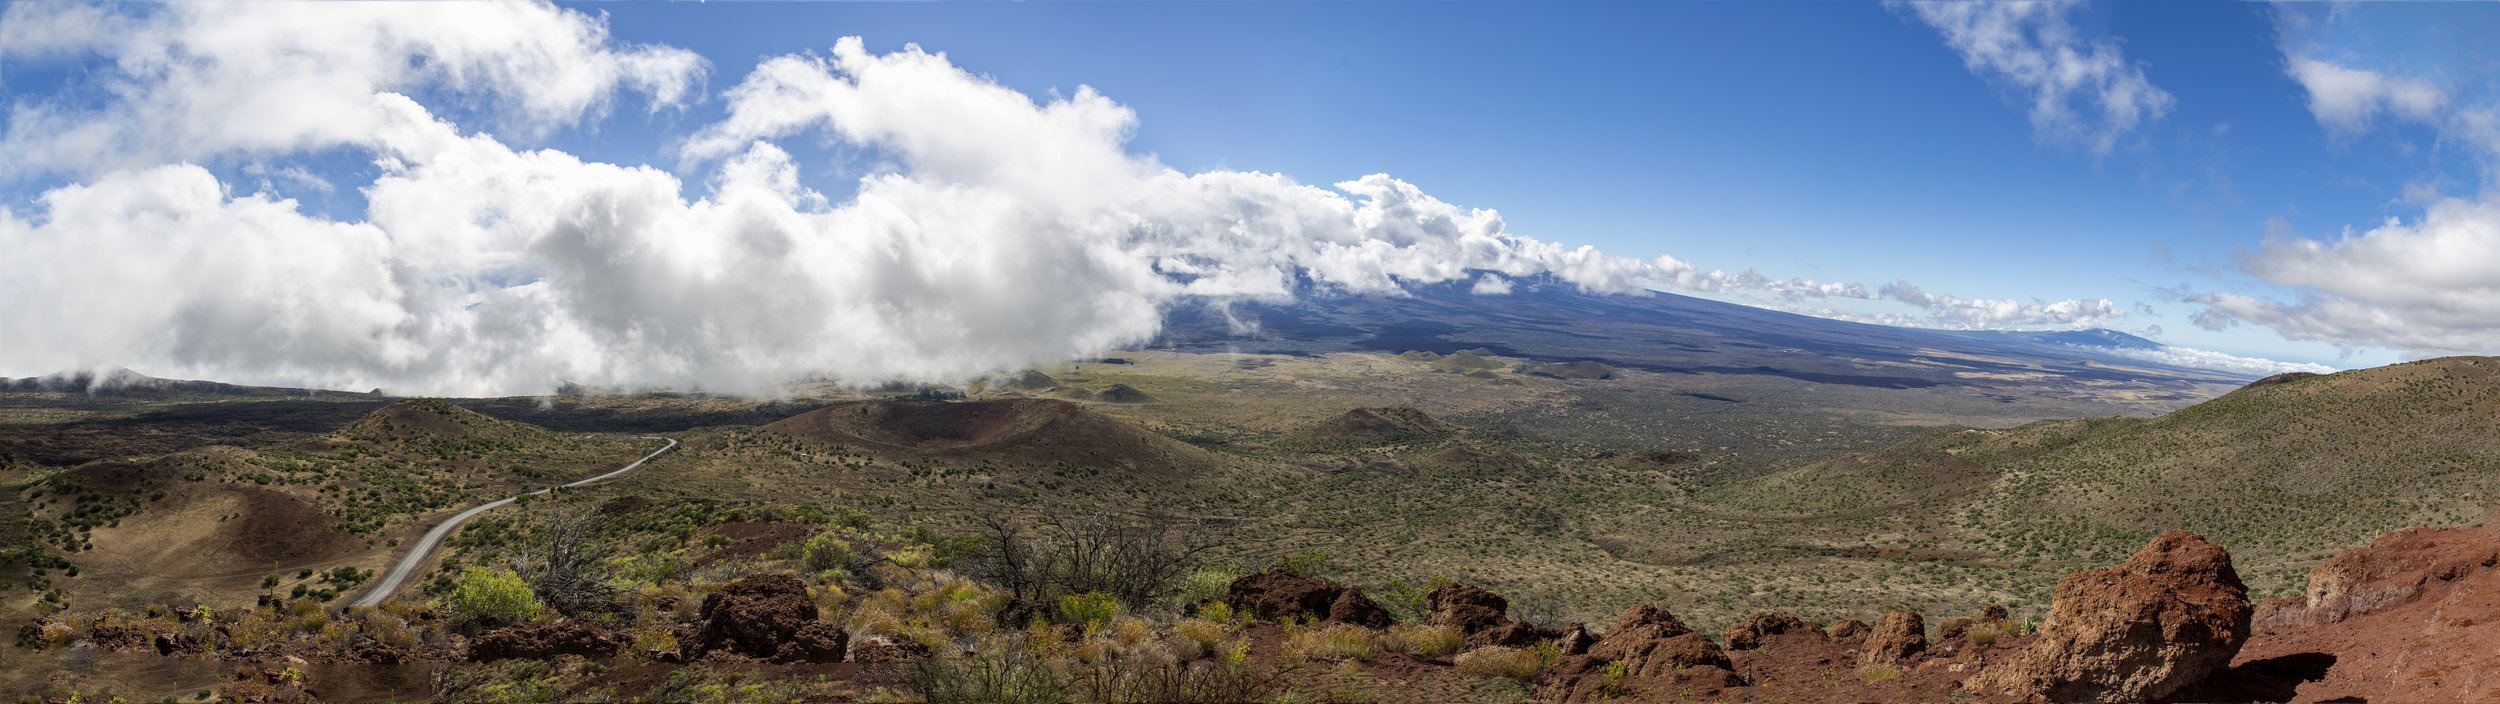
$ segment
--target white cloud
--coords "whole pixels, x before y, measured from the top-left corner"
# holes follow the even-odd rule
[[[239,152],[290,152],[366,143],[377,127],[369,100],[378,93],[441,89],[488,107],[507,131],[530,135],[600,115],[620,87],[644,93],[657,107],[690,100],[705,70],[701,58],[683,49],[616,45],[600,19],[540,2],[466,3],[184,3],[145,8],[43,3],[12,3],[0,25],[0,58],[31,58],[92,50],[110,58],[111,70],[97,73],[102,108],[71,98],[16,105],[9,115],[0,155],[22,177],[51,172],[85,175]]]
[[[2418,183],[2405,187],[2404,203],[2421,205],[2424,212],[2409,222],[2392,216],[2365,231],[2348,227],[2331,238],[2302,237],[2277,220],[2260,246],[2241,253],[2237,263],[2243,272],[2292,289],[2288,302],[2234,293],[2201,294],[2186,300],[2207,307],[2191,320],[2203,328],[2219,330],[2244,322],[2270,328],[2288,339],[2327,342],[2349,349],[2372,347],[2400,350],[2415,357],[2455,354],[2490,354],[2500,350],[2500,246],[2500,201],[2488,191],[2474,198],[2439,197],[2434,189]],[[2304,87],[2312,116],[2331,132],[2349,136],[2398,120],[2429,126],[2444,139],[2476,149],[2488,168],[2500,155],[2500,129],[2495,128],[2492,109],[2467,106],[2430,82],[2318,58],[2325,51],[2308,38],[2324,29],[2296,12],[2277,13],[2288,74]]]
[[[1513,292],[1513,282],[1507,278],[1488,272],[1480,276],[1471,288],[1471,293],[1477,295],[1507,295]]]
[[[2044,2],[1982,2],[1940,1],[1895,2],[1892,7],[1907,7],[1921,20],[1939,31],[1972,72],[2026,94],[2035,135],[2042,140],[2078,144],[2096,154],[2108,154],[2124,134],[2165,115],[2173,104],[2173,97],[2147,80],[2142,63],[2127,61],[2115,40],[2081,38],[2066,17],[2081,0],[2055,0]]]
[[[2209,307],[2196,322],[2214,330],[2241,320],[2271,328],[2290,339],[2321,341],[2351,347],[2383,347],[2408,351],[2418,356],[2442,354],[2488,354],[2500,349],[2500,269],[2491,265],[2500,261],[2500,206],[2488,201],[2449,198],[2432,204],[2421,218],[2410,223],[2391,218],[2372,230],[2321,240],[2279,233],[2239,258],[2242,271],[2302,292],[2296,302],[2286,303],[2237,294],[2202,294],[2187,300]]]
[[[2340,370],[2331,366],[2313,363],[2293,363],[2176,346],[2165,346],[2153,349],[2142,349],[2099,347],[2084,348],[2094,352],[2176,366],[2256,376],[2267,376],[2288,372],[2333,373]]]
[[[2374,119],[2383,112],[2422,122],[2435,121],[2447,103],[2445,94],[2425,81],[2393,78],[2374,71],[2350,68],[2330,62],[2302,56],[2290,57],[2288,71],[2309,93],[2308,107],[2318,121],[2341,132],[2356,133],[2366,130]]]
[[[1225,171],[1186,174],[1125,149],[1137,116],[1091,89],[1040,102],[914,48],[878,56],[845,38],[827,55],[770,58],[727,93],[728,117],[689,138],[682,154],[711,172],[702,196],[665,170],[588,161],[560,151],[520,149],[447,120],[418,99],[432,85],[491,104],[481,113],[562,122],[595,116],[619,86],[679,102],[702,64],[676,49],[612,46],[598,20],[536,4],[443,10],[345,4],[255,25],[264,5],[216,11],[184,5],[138,19],[157,42],[98,40],[116,97],[100,106],[12,121],[2,146],[98,175],[48,190],[29,213],[1,212],[0,329],[41,345],[0,345],[0,367],[25,371],[126,366],[164,375],[436,394],[537,394],[564,380],[611,388],[673,387],[770,394],[793,379],[954,381],[1151,340],[1169,307],[1333,291],[1402,295],[1409,284],[1471,280],[1488,295],[1516,277],[1548,274],[1592,292],[1640,294],[1649,285],[1806,298],[1870,298],[1863,286],[1706,271],[1675,258],[1628,259],[1511,234],[1496,212],[1448,204],[1385,174],[1314,187],[1277,174]],[[287,156],[326,145],[364,150],[383,173],[360,189],[368,208],[359,222],[326,221],[270,194],[235,196],[205,168],[168,161],[224,154],[284,177]],[[860,179],[855,196],[838,203],[801,185],[798,164],[772,140],[820,132],[880,155],[893,169]],[[2104,301],[2021,304],[1921,294],[1929,325],[2084,325],[2115,313]],[[536,23],[529,31],[474,31],[447,18],[465,11]],[[239,125],[286,104],[317,114]],[[205,115],[198,126],[177,125],[184,110]]]

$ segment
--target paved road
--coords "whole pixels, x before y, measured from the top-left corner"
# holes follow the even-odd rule
[[[502,499],[477,506],[450,517],[427,532],[394,567],[363,596],[349,605],[354,606],[375,606],[397,591],[449,534],[467,521],[484,512],[511,504],[520,496]],[[648,460],[677,446],[679,441],[668,438],[647,436],[644,438],[666,440],[668,445],[614,471],[563,485],[557,488],[577,487],[602,482],[635,470]],[[547,493],[553,489],[540,489],[521,496],[532,496]]]

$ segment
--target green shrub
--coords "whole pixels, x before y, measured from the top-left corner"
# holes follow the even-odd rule
[[[1063,616],[1075,622],[1084,624],[1088,632],[1096,631],[1117,616],[1119,608],[1118,600],[1110,595],[1097,592],[1064,596],[1060,602],[1060,610]]]
[[[508,624],[526,621],[537,617],[544,610],[527,583],[514,572],[504,569],[490,570],[472,567],[463,571],[452,598],[453,607],[466,617]]]
[[[831,532],[825,532],[808,539],[802,551],[802,561],[808,570],[820,572],[847,566],[854,557],[851,545]]]

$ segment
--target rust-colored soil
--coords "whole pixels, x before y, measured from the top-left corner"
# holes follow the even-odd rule
[[[2295,702],[2354,701],[2500,701],[2500,566],[2500,536],[2487,528],[2440,529],[2417,528],[2387,533],[2368,546],[2348,551],[2314,569],[2307,595],[2271,600],[2260,609],[2255,633],[2234,663],[2240,667],[2272,669],[2290,676]]]

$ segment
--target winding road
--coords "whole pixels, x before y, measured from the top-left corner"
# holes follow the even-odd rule
[[[667,440],[667,445],[614,471],[552,488],[542,489],[476,506],[453,516],[432,528],[410,548],[410,552],[363,596],[349,606],[376,606],[397,591],[449,534],[467,521],[484,512],[514,503],[518,498],[548,493],[554,489],[584,486],[601,482],[626,474],[638,468],[645,462],[678,446],[678,441],[671,438],[642,436],[646,439]]]

